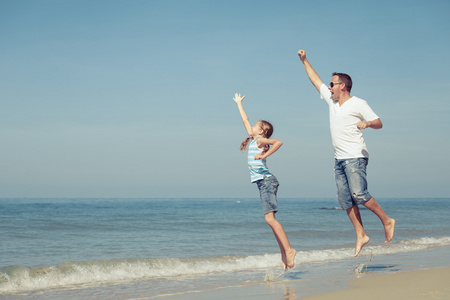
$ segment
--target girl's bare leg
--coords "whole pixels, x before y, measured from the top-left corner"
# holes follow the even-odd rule
[[[283,271],[284,270],[288,269],[287,268],[286,254],[283,246],[281,242],[275,233],[274,231],[274,233],[275,237],[279,246],[282,258]]]
[[[296,250],[292,248],[286,235],[284,229],[280,223],[276,220],[274,212],[271,212],[265,215],[265,219],[268,224],[271,228],[275,236],[279,246],[282,257],[282,260],[284,269],[289,268],[294,268],[294,263],[296,252]]]

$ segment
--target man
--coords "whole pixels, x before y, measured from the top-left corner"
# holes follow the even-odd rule
[[[394,233],[395,220],[388,217],[376,200],[370,195],[367,189],[366,170],[369,155],[361,130],[368,128],[378,129],[382,128],[382,122],[365,101],[359,98],[350,96],[352,81],[349,75],[342,73],[333,73],[328,89],[306,58],[305,50],[299,50],[298,55],[304,66],[309,79],[329,106],[329,115],[332,140],[335,151],[335,176],[338,200],[342,208],[345,209],[355,229],[357,239],[354,256],[357,256],[370,239],[365,233],[360,214],[358,204],[363,205],[379,217],[384,227],[385,233],[385,243],[391,242]]]

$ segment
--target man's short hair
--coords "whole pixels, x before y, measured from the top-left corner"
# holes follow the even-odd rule
[[[331,74],[333,75],[331,76],[338,76],[340,81],[341,82],[345,83],[345,86],[349,94],[352,88],[352,81],[351,77],[348,74],[335,72]]]

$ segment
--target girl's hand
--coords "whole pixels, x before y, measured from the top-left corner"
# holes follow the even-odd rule
[[[241,94],[235,93],[235,95],[233,99],[236,103],[241,103],[244,99],[246,97],[245,95],[241,97]]]
[[[256,154],[254,157],[255,160],[259,160],[263,159],[263,156],[260,154]]]
[[[258,148],[263,148],[267,145],[271,145],[267,152],[266,151],[263,155],[257,154],[255,155],[254,159],[256,160],[261,159],[265,159],[271,155],[279,149],[283,144],[280,140],[274,139],[268,139],[261,137],[259,138],[258,139]]]

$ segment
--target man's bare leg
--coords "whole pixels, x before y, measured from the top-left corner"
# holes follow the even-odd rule
[[[284,270],[287,268],[294,268],[294,263],[296,252],[296,250],[291,247],[283,227],[275,218],[274,211],[265,215],[265,219],[268,224],[272,229],[273,232],[279,245],[280,250],[282,257],[283,266]]]
[[[363,204],[364,206],[370,210],[375,214],[378,216],[384,227],[385,231],[385,243],[387,243],[391,241],[394,235],[395,220],[388,217],[384,211],[378,203],[374,198],[371,198],[371,199]]]
[[[355,205],[348,209],[347,208],[347,213],[355,229],[356,234],[357,238],[354,257],[357,257],[363,247],[369,242],[370,238],[366,235],[363,227],[362,220],[360,215],[359,206]]]

